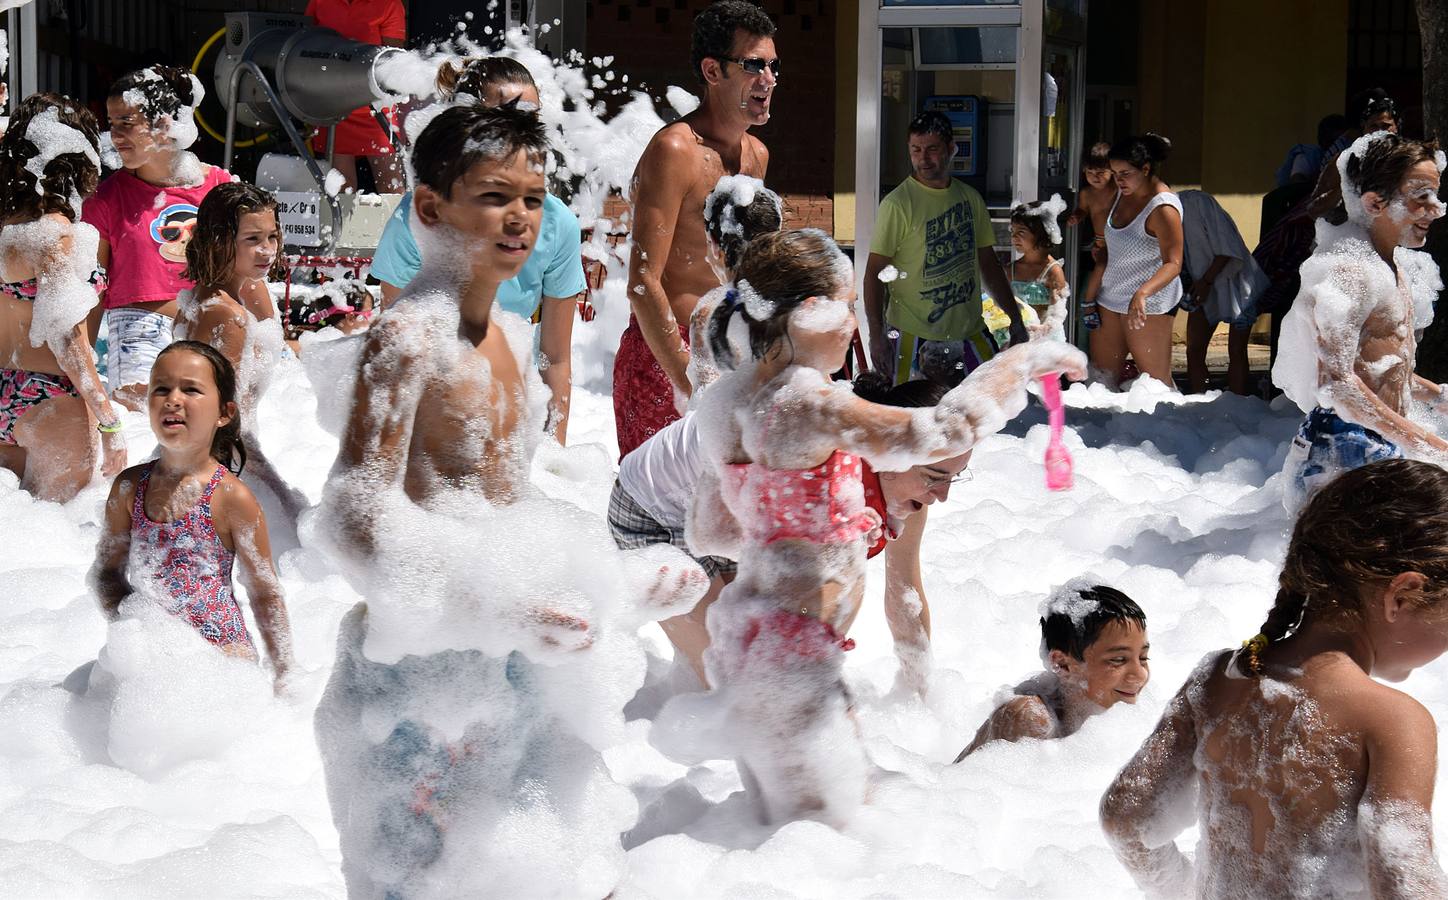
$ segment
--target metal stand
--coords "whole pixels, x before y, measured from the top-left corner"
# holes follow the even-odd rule
[[[337,198],[326,190],[325,175],[309,150],[295,123],[259,66],[251,60],[244,60],[232,71],[227,90],[227,119],[223,168],[229,170],[233,162],[235,138],[237,99],[242,74],[250,74],[262,89],[268,103],[280,121],[280,125],[313,178],[321,198],[331,213],[331,223],[324,235],[323,255],[328,254],[335,248],[337,235],[342,219],[341,205]]]

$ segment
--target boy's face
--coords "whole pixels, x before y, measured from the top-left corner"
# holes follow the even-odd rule
[[[1112,179],[1112,173],[1110,168],[1086,168],[1084,171],[1085,178],[1088,184],[1091,188],[1099,190],[1105,187]]]
[[[542,162],[529,159],[525,151],[520,150],[508,159],[483,160],[474,165],[453,183],[450,198],[419,184],[415,193],[415,211],[421,221],[428,226],[445,225],[468,243],[472,256],[472,271],[479,277],[500,281],[516,276],[529,255],[538,237],[546,191]]]
[[[1074,686],[1088,699],[1098,706],[1108,708],[1118,702],[1134,703],[1149,680],[1149,643],[1145,629],[1134,622],[1112,621],[1103,628],[1096,641],[1084,649],[1084,660],[1077,660],[1058,650],[1051,651],[1051,660],[1062,680]]]

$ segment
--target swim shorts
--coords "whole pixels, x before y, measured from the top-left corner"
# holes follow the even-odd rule
[[[1290,512],[1297,510],[1320,488],[1342,473],[1379,460],[1403,458],[1403,453],[1397,446],[1373,430],[1345,421],[1330,409],[1318,406],[1310,413],[1292,442],[1283,468],[1288,480],[1284,492],[1284,504]]]

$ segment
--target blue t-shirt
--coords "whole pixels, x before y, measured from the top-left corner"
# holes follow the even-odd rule
[[[545,198],[538,240],[517,276],[502,283],[497,291],[497,301],[506,310],[528,319],[534,315],[543,297],[570,298],[584,291],[586,286],[581,254],[581,234],[578,220],[562,201],[548,193]],[[410,227],[412,196],[410,192],[405,194],[386,226],[376,251],[371,270],[374,277],[400,288],[406,286],[417,273],[421,265],[420,253]]]

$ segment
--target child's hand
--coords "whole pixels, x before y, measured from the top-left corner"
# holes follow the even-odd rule
[[[543,647],[568,652],[583,650],[592,645],[594,637],[586,620],[558,610],[542,607],[536,607],[527,611],[524,616],[526,624],[533,627],[536,638]]]
[[[128,460],[127,448],[123,432],[103,432],[101,442],[102,457],[101,462],[101,473],[104,477],[111,478],[117,475],[126,468]]]
[[[865,535],[867,547],[873,547],[884,535],[884,523],[881,514],[872,508],[866,508],[861,514],[862,518],[868,519],[870,526]]]

